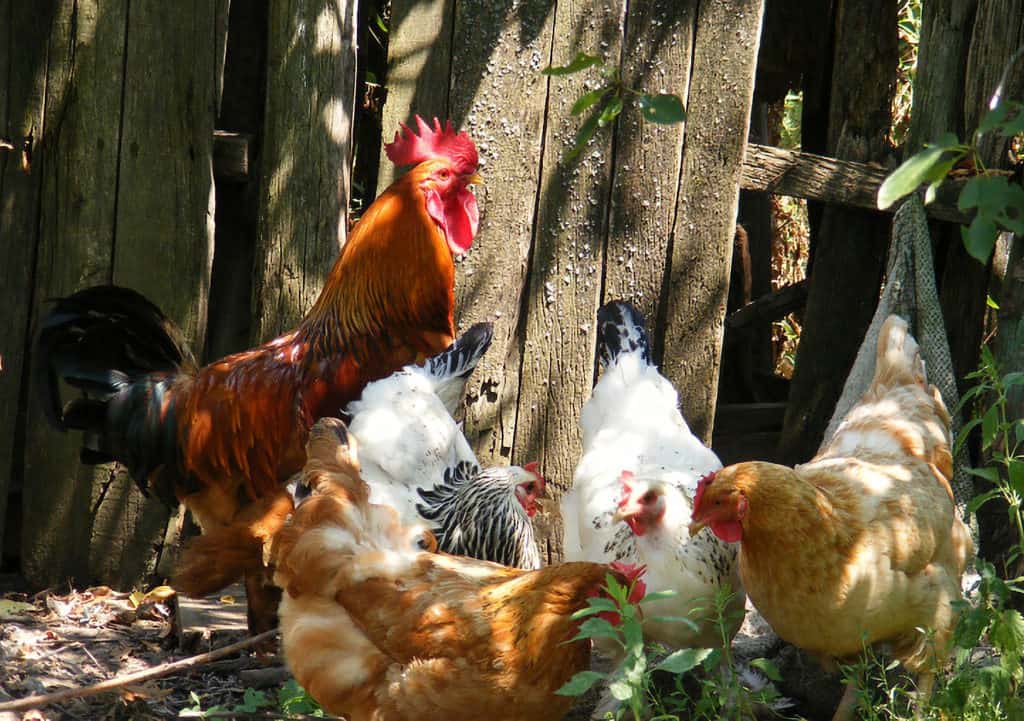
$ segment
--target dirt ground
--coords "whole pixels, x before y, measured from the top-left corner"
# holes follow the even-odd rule
[[[0,594],[0,701],[82,687],[186,658],[238,640],[241,634],[221,633],[211,640],[197,636],[182,638],[175,624],[175,597],[165,586],[147,594],[118,592],[104,586],[81,590],[53,589],[30,596],[13,591]],[[0,712],[0,721],[104,721],[178,718],[195,704],[192,694],[199,696],[203,710],[219,704],[233,709],[243,703],[246,688],[265,688],[271,697],[288,676],[279,657],[254,655],[243,651],[235,656],[100,695],[73,699],[30,712]],[[266,714],[254,714],[247,718],[269,718]]]

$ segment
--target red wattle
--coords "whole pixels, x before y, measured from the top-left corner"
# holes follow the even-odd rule
[[[742,526],[740,521],[724,521],[720,522],[714,522],[710,524],[711,530],[717,537],[726,542],[739,542],[742,538]]]

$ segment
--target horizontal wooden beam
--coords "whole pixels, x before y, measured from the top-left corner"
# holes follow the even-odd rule
[[[737,330],[757,323],[769,323],[783,318],[790,313],[802,307],[806,303],[807,295],[807,281],[804,279],[765,295],[730,313],[725,320],[726,330]]]
[[[877,211],[876,203],[877,191],[889,171],[876,166],[762,145],[748,144],[744,160],[741,182],[741,188],[873,210]],[[952,180],[944,183],[939,189],[936,200],[925,207],[927,214],[936,219],[958,223],[969,223],[971,218],[957,208],[956,200],[964,181]]]
[[[748,144],[742,168],[741,187],[746,190],[761,191],[824,202],[876,210],[877,191],[887,174],[886,170],[876,166],[756,144]],[[249,173],[251,135],[217,130],[214,135],[214,171],[216,179],[231,182],[247,182]],[[937,199],[926,207],[927,215],[940,220],[967,224],[971,218],[957,209],[956,200],[964,180],[951,180],[940,186]]]

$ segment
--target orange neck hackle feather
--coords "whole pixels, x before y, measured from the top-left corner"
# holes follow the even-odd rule
[[[385,335],[396,330],[429,331],[450,338],[454,336],[454,262],[443,234],[427,212],[421,184],[432,166],[429,162],[412,169],[381,194],[356,225],[329,275],[320,295],[298,329],[298,337],[309,343],[314,355],[327,354],[342,346],[359,351],[369,337]]]

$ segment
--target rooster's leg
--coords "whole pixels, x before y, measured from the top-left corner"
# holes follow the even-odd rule
[[[278,622],[277,610],[281,597],[281,590],[271,584],[270,574],[264,570],[258,571],[247,571],[245,575],[245,583],[247,598],[247,617],[249,632],[254,635],[275,628]]]

